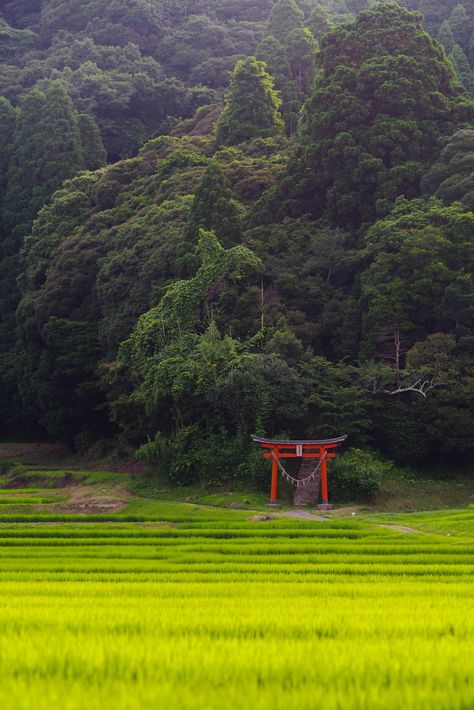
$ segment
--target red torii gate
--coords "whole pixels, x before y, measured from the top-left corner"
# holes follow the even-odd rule
[[[263,458],[272,459],[272,472],[270,505],[277,505],[277,490],[278,470],[281,466],[279,459],[291,459],[298,458],[319,459],[319,464],[321,479],[321,491],[322,505],[317,506],[322,509],[331,509],[328,499],[327,464],[327,460],[336,458],[336,448],[347,440],[347,434],[333,439],[309,440],[283,440],[269,439],[252,436],[253,441],[264,449]],[[290,480],[297,481],[289,476],[285,473]]]

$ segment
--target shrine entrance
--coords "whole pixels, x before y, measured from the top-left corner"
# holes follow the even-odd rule
[[[270,505],[277,505],[277,486],[279,473],[295,487],[307,486],[318,477],[321,483],[321,504],[317,507],[322,510],[329,510],[333,507],[329,504],[328,495],[327,461],[336,457],[336,448],[346,441],[347,436],[343,436],[332,439],[316,440],[279,440],[269,439],[252,436],[253,441],[263,449],[263,457],[272,460],[272,469]],[[289,474],[281,463],[281,459],[298,459],[302,460],[309,459],[315,460],[315,467],[304,478],[295,478]]]

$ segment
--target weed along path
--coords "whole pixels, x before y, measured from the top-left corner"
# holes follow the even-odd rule
[[[44,710],[56,707],[75,709],[194,708],[198,709],[383,708],[473,708],[474,611],[472,577],[474,557],[474,509],[415,517],[411,526],[405,516],[318,520],[280,516],[270,520],[249,520],[249,512],[175,503],[131,499],[120,511],[97,514],[0,514],[0,707]],[[380,524],[413,527],[412,534]]]

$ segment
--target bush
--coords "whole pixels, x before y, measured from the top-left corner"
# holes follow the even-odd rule
[[[330,468],[330,473],[332,485],[332,494],[335,499],[346,501],[356,500],[360,498],[369,498],[377,494],[380,489],[385,476],[393,471],[394,465],[389,461],[383,460],[370,450],[352,449],[340,457],[336,459]]]
[[[136,453],[137,458],[151,464],[159,474],[163,475],[171,482],[179,486],[201,483],[212,484],[234,481],[239,481],[254,484],[260,484],[268,478],[268,472],[260,453],[249,441],[246,436],[232,436],[224,431],[209,433],[202,432],[196,424],[183,428],[175,437],[166,438],[159,434],[150,442],[142,446]]]

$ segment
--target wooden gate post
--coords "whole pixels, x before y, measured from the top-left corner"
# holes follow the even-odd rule
[[[323,510],[331,510],[333,506],[329,504],[328,497],[328,491],[327,468],[327,450],[321,451],[321,491],[322,503],[318,505],[318,509]]]
[[[278,472],[278,460],[279,452],[278,448],[274,448],[272,452],[272,475],[271,486],[270,505],[278,505],[277,500],[277,494]]]

